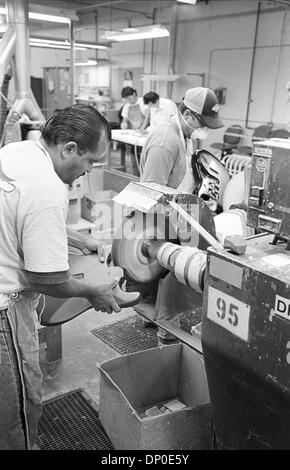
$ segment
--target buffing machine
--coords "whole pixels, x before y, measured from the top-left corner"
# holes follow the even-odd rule
[[[112,247],[112,256],[113,264],[124,269],[128,290],[137,290],[143,294],[143,300],[134,309],[146,318],[158,324],[161,338],[163,329],[167,332],[164,336],[169,341],[178,338],[200,350],[200,326],[203,300],[204,278],[206,266],[206,251],[209,246],[213,246],[218,250],[223,250],[223,242],[229,243],[229,235],[236,234],[243,235],[245,227],[245,212],[238,209],[229,210],[214,217],[206,202],[196,195],[180,192],[174,189],[150,183],[131,183],[113,199],[126,207],[122,223],[115,232]],[[194,335],[190,335],[192,330]]]
[[[114,198],[124,208],[122,225],[115,232],[111,252],[113,264],[122,268],[126,282],[126,291],[143,293],[143,302],[135,294],[126,300],[136,304],[135,309],[160,327],[203,353],[211,402],[214,428],[214,447],[220,449],[290,449],[290,253],[290,196],[289,192],[290,170],[290,141],[281,139],[273,139],[254,143],[250,182],[248,190],[248,212],[235,207],[215,216],[204,200],[197,196],[154,184],[131,183]],[[243,240],[248,226],[255,230],[256,234]],[[197,333],[201,328],[201,343]]]
[[[247,225],[255,229],[256,234],[242,241],[226,235],[243,234],[245,230],[244,212],[235,209],[214,217],[204,202],[194,195],[186,195],[154,185],[131,184],[117,196],[116,200],[134,209],[123,223],[122,230],[126,229],[134,233],[130,242],[118,232],[114,241],[112,253],[115,264],[122,265],[135,290],[138,283],[144,288],[149,282],[158,281],[157,297],[154,306],[143,304],[143,314],[149,318],[155,312],[156,323],[184,340],[184,336],[180,333],[180,313],[191,310],[192,316],[201,308],[201,341],[210,394],[215,434],[215,449],[290,449],[290,250],[290,195],[289,191],[290,171],[290,142],[281,138],[254,143],[248,202]],[[156,215],[149,214],[154,205]],[[190,345],[196,346],[193,340]]]
[[[247,241],[247,248],[244,255],[238,255],[225,251],[219,251],[212,247],[208,249],[203,306],[202,327],[202,344],[213,414],[216,436],[216,447],[224,449],[290,449],[290,443],[290,284],[290,255],[289,250],[290,228],[290,194],[289,190],[290,172],[290,141],[285,139],[272,139],[254,143],[248,203],[247,223],[261,233]]]

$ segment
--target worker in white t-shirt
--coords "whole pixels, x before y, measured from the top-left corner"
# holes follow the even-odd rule
[[[143,132],[148,126],[153,127],[158,125],[162,125],[169,117],[178,113],[177,105],[170,99],[161,97],[155,92],[151,91],[143,95],[143,104],[147,107],[144,122],[141,129]]]
[[[111,292],[113,285],[102,281],[89,283],[72,277],[69,270],[68,257],[68,243],[73,234],[66,231],[68,205],[67,184],[72,184],[74,180],[92,169],[93,163],[103,160],[109,147],[110,129],[108,122],[94,107],[78,104],[64,109],[53,115],[45,124],[39,141],[22,141],[9,144],[0,149],[0,450],[23,450],[33,448],[37,435],[37,425],[41,414],[42,396],[42,376],[39,364],[39,353],[36,310],[41,294],[60,298],[85,297],[97,311],[121,311]],[[97,242],[80,234],[77,238],[84,249],[97,250]]]
[[[144,105],[142,97],[138,98],[136,90],[129,86],[122,88],[121,95],[122,99],[126,102],[122,109],[121,115],[122,119],[121,125],[121,129],[139,129],[142,127],[145,117],[145,113],[146,109]]]
[[[134,129],[132,130],[140,131],[144,121],[145,117],[145,113],[146,109],[143,102],[143,98],[137,98],[137,91],[131,87],[127,86],[122,89],[121,94],[122,98],[126,103],[123,107],[121,111],[121,116],[122,120],[121,125],[121,129]],[[139,176],[139,163],[141,151],[141,147],[137,146],[130,145],[128,148],[130,149],[131,167],[132,174]]]

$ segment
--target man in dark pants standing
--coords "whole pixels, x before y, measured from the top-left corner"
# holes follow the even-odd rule
[[[102,160],[107,151],[110,137],[110,128],[105,118],[94,107],[82,105],[73,105],[52,116],[46,123],[40,141],[23,141],[10,144],[0,149],[0,449],[33,449],[37,435],[37,426],[41,414],[42,394],[42,377],[39,365],[39,355],[36,308],[41,294],[62,298],[79,297],[87,298],[95,309],[110,313],[121,310],[113,297],[111,284],[100,282],[91,284],[70,277],[68,261],[68,238],[66,230],[66,221],[68,206],[67,190],[64,183],[70,184],[77,178],[93,168],[93,163]],[[91,239],[85,246],[90,249],[94,248]]]

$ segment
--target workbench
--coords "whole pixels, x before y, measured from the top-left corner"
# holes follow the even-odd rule
[[[112,141],[118,142],[124,145],[120,145],[120,166],[119,170],[126,172],[126,154],[130,154],[131,150],[130,146],[134,146],[134,151],[140,151],[144,144],[146,140],[148,135],[147,133],[143,134],[136,130],[130,129],[122,130],[124,129],[117,129],[112,131]],[[113,168],[112,167],[111,160],[111,152],[109,155],[109,169]]]

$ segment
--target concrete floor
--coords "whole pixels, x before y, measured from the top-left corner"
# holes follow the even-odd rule
[[[46,357],[45,344],[41,345],[40,357],[40,361],[43,374],[43,401],[50,399],[79,388],[83,388],[96,404],[99,405],[99,374],[97,364],[120,355],[116,351],[103,342],[97,337],[91,333],[91,330],[101,326],[107,325],[136,314],[132,308],[127,308],[118,313],[114,313],[110,315],[100,312],[96,312],[92,309],[88,311],[71,321],[62,326],[62,359],[54,363],[49,363]],[[120,164],[120,149],[112,149],[112,167],[118,167]],[[128,157],[128,172],[130,172],[130,168],[131,159]]]
[[[97,365],[120,354],[102,341],[91,332],[94,328],[111,324],[136,314],[132,308],[127,308],[118,313],[114,313],[110,315],[101,312],[97,312],[93,309],[88,311],[62,326],[62,359],[53,363],[49,363],[46,358],[45,345],[41,346],[40,361],[43,374],[43,401],[50,399],[79,388],[83,388],[96,404],[99,405],[99,373]]]

